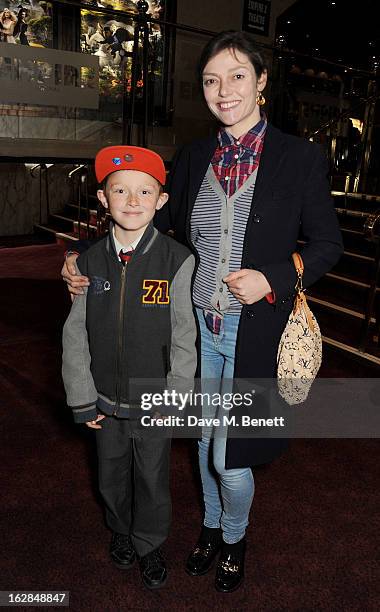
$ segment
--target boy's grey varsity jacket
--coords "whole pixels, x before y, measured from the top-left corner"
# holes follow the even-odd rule
[[[196,370],[196,327],[191,300],[191,281],[195,260],[188,249],[171,238],[159,232],[150,224],[137,246],[129,263],[124,267],[116,253],[111,231],[107,236],[81,255],[77,261],[79,271],[90,278],[90,285],[84,295],[76,296],[63,330],[63,361],[62,372],[68,405],[72,408],[75,422],[81,423],[94,420],[99,412],[124,418],[133,418],[141,408],[141,393],[177,388],[189,390]]]

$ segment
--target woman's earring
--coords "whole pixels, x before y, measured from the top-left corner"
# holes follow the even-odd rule
[[[264,105],[266,101],[264,96],[263,95],[261,91],[257,92],[256,101],[257,105],[262,106]]]

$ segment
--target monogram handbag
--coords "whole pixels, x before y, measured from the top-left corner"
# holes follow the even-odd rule
[[[280,340],[277,356],[277,381],[279,393],[284,400],[290,405],[302,403],[307,399],[311,386],[320,368],[322,360],[322,339],[318,322],[308,306],[302,283],[304,267],[300,254],[294,252],[292,256],[298,278],[295,288],[296,292],[294,306]]]

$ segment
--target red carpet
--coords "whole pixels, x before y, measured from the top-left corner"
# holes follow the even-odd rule
[[[378,550],[380,496],[379,491],[379,440],[294,440],[289,453],[268,467],[256,470],[256,495],[248,535],[249,543],[245,583],[238,592],[228,595],[217,594],[213,587],[213,573],[198,579],[187,576],[183,568],[184,561],[198,534],[201,520],[201,509],[193,442],[174,440],[172,458],[173,528],[165,549],[170,574],[167,586],[159,592],[149,592],[142,586],[137,566],[129,572],[117,571],[108,559],[109,534],[104,525],[96,490],[95,461],[92,432],[74,424],[65,406],[60,374],[60,334],[69,301],[59,277],[62,255],[61,247],[50,245],[4,249],[0,253],[1,300],[0,307],[0,365],[2,440],[0,447],[2,513],[1,530],[2,553],[0,579],[0,590],[70,590],[70,610],[76,611],[163,610],[305,611],[379,611],[380,605],[375,560]],[[334,356],[334,374],[338,363]],[[329,367],[329,354],[324,369]]]

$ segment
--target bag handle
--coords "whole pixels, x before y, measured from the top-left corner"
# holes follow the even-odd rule
[[[308,322],[309,327],[313,333],[314,331],[314,325],[311,312],[307,303],[306,297],[304,293],[303,282],[303,278],[304,266],[302,258],[300,254],[295,251],[292,255],[293,262],[297,273],[297,281],[295,287],[297,293],[294,304],[293,311],[293,315],[303,308]]]
[[[304,266],[303,261],[301,256],[298,252],[294,252],[292,255],[293,263],[294,264],[297,275],[297,284],[296,282],[295,288],[298,294],[299,294],[304,291],[303,290],[303,278]]]

